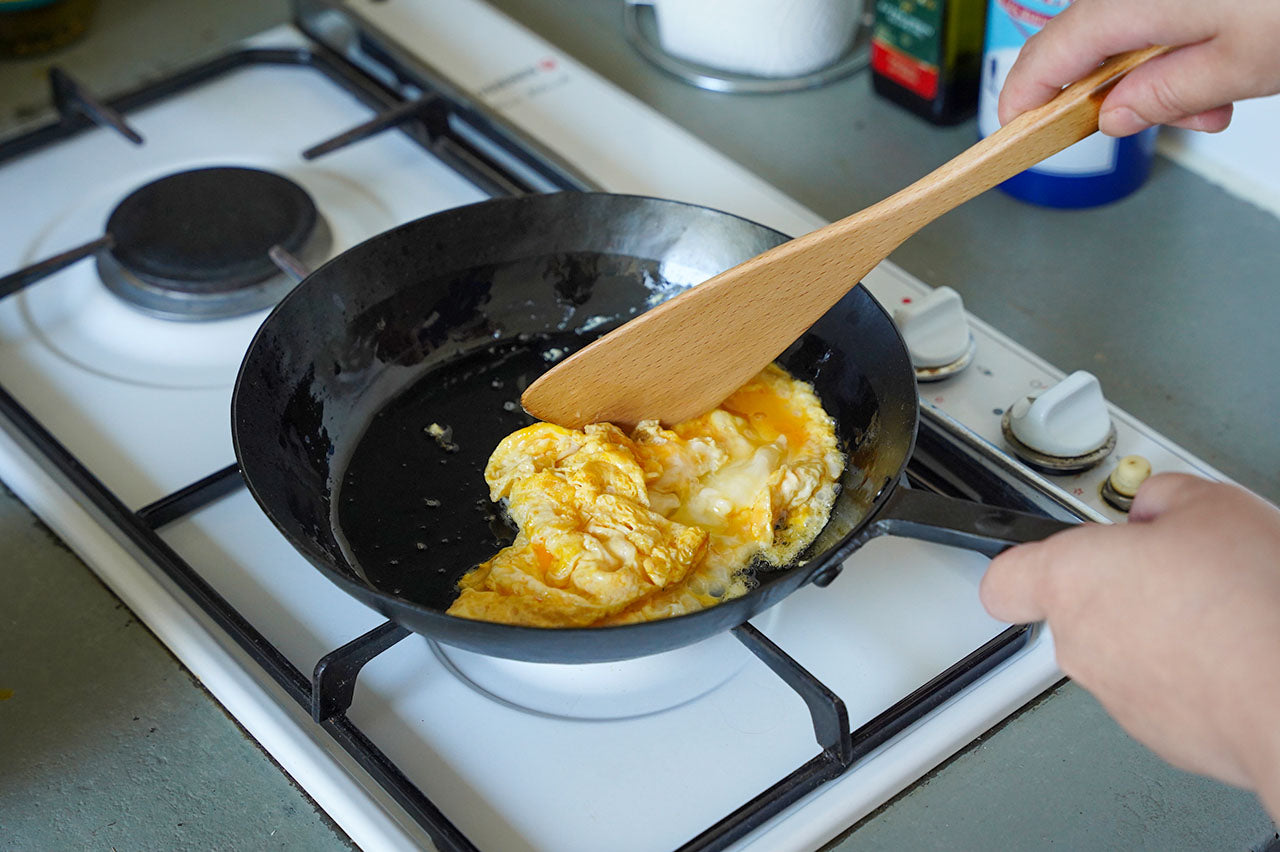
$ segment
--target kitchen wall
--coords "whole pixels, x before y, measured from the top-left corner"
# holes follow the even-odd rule
[[[1219,134],[1209,134],[1173,129],[1163,130],[1159,149],[1162,153],[1240,197],[1280,216],[1280,95],[1237,103],[1230,128]]]

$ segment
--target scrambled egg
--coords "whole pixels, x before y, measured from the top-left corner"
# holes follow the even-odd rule
[[[845,459],[837,447],[832,418],[823,410],[813,388],[772,365],[714,410],[665,430],[655,421],[644,421],[629,435],[610,423],[593,424],[580,431],[539,422],[509,435],[494,451],[484,473],[494,501],[502,500],[520,530],[514,543],[461,578],[460,594],[447,612],[467,618],[541,627],[580,627],[654,620],[698,610],[745,593],[752,583],[748,568],[758,560],[776,566],[787,564],[819,533],[829,514]]]

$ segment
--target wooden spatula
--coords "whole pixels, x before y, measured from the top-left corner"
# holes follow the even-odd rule
[[[1098,130],[1099,107],[1109,88],[1124,74],[1170,48],[1158,46],[1115,56],[1089,75],[1066,88],[1048,104],[1025,113],[911,186],[860,212],[781,245],[717,275],[650,310],[574,354],[531,384],[522,396],[523,407],[535,417],[571,428],[605,420],[629,427],[646,418],[672,424],[710,410],[770,363],[882,260],[914,233],[946,212]]]

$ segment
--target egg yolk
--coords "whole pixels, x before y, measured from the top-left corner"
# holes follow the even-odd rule
[[[493,500],[502,501],[519,530],[515,542],[461,578],[459,595],[447,612],[466,618],[541,627],[581,627],[653,620],[695,611],[743,594],[752,586],[752,565],[785,565],[810,543],[827,521],[845,460],[837,445],[833,423],[811,386],[771,365],[713,411],[664,429],[655,421],[642,421],[630,435],[608,422],[573,430],[539,422],[505,437],[490,457],[484,474]]]

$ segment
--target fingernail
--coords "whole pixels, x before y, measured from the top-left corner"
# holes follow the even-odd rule
[[[1125,107],[1117,107],[1102,112],[1099,117],[1099,129],[1106,135],[1116,137],[1125,137],[1139,132],[1148,128],[1152,125],[1140,117],[1132,109]]]

